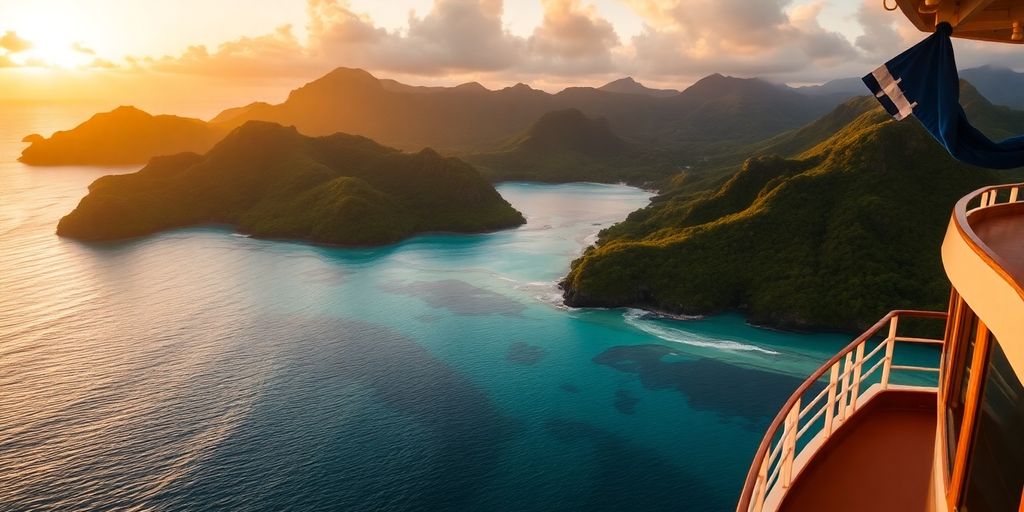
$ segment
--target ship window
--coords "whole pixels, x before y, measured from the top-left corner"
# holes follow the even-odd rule
[[[956,457],[956,449],[961,430],[968,385],[971,373],[971,367],[978,329],[978,318],[966,304],[962,303],[963,311],[961,317],[961,324],[958,333],[959,339],[949,368],[951,372],[950,388],[947,393],[947,412],[946,416],[947,446],[947,457],[950,474]]]
[[[1024,485],[1024,403],[1024,388],[997,341],[992,338],[979,412],[974,434],[964,495],[960,510],[967,512],[996,511],[1017,511]]]

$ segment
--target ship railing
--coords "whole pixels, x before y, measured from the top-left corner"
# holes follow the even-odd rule
[[[1020,298],[1024,300],[1024,283],[1019,276],[1007,271],[1009,261],[1005,260],[1001,255],[986,244],[975,232],[969,221],[972,215],[994,207],[1005,207],[1014,203],[1024,203],[1024,183],[1016,183],[984,187],[960,199],[954,208],[952,222],[962,238],[974,253],[1003,280],[1007,283]],[[1011,328],[1010,332],[1016,331]]]
[[[1013,203],[1020,201],[1024,201],[1024,183],[991,186],[980,189],[964,197],[958,204],[954,214],[962,212],[965,216],[974,211],[1002,204]]]
[[[946,320],[945,312],[897,310],[889,313],[809,376],[784,405],[769,427],[759,447],[747,476],[737,508],[737,512],[760,512],[777,509],[782,497],[813,454],[854,414],[869,400],[880,392],[891,389],[937,391],[940,370],[940,351],[934,348],[943,344],[942,339],[899,335],[901,320],[912,320],[921,328],[919,320]],[[923,365],[894,364],[894,354],[899,345],[930,345],[936,363]],[[893,379],[899,375],[918,374],[916,378]]]

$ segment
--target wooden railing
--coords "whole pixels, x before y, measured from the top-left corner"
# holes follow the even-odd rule
[[[1016,291],[1019,296],[1024,300],[1024,283],[1020,282],[1017,278],[1006,271],[1007,263],[976,234],[970,224],[969,218],[972,213],[996,206],[1024,202],[1024,183],[1017,183],[984,187],[960,199],[954,207],[953,219],[960,234],[978,256]]]
[[[759,512],[776,507],[808,458],[819,447],[870,398],[865,392],[883,391],[892,387],[891,378],[895,372],[916,372],[939,373],[939,366],[917,366],[892,364],[897,343],[942,345],[942,339],[898,336],[900,320],[909,318],[945,320],[947,313],[899,310],[891,312],[811,374],[784,405],[769,427],[759,447],[747,476],[737,508],[737,512]],[[881,369],[880,380],[870,388],[861,389]],[[936,390],[935,385],[908,386],[914,389]],[[820,391],[814,392],[827,373],[828,381]],[[885,338],[875,344],[878,334],[887,327]],[[813,397],[805,401],[804,394],[815,393]],[[801,440],[809,433],[815,434],[806,440]]]
[[[972,211],[993,206],[1000,204],[1013,203],[1019,200],[1024,200],[1024,184],[1009,184],[986,187],[978,190],[966,196],[959,201],[954,213],[962,213],[966,214]]]

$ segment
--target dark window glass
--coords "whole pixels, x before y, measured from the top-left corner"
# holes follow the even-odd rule
[[[955,460],[957,444],[961,431],[967,388],[971,373],[971,364],[973,357],[978,327],[978,319],[966,304],[960,304],[964,309],[961,318],[961,326],[958,333],[959,341],[950,369],[953,373],[947,400],[947,444],[947,457],[950,474]]]
[[[1024,388],[997,342],[993,337],[982,392],[982,400],[975,429],[967,477],[965,482],[961,510],[966,512],[1017,511],[1024,485]]]

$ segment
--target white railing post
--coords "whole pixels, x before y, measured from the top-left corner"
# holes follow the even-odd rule
[[[839,418],[840,422],[844,422],[848,415],[848,407],[847,402],[851,378],[852,355],[848,352],[845,356],[843,360],[841,383],[841,390],[839,398]]]
[[[831,436],[833,429],[833,421],[835,405],[837,394],[837,390],[839,370],[839,362],[833,364],[830,370],[830,376],[827,401],[825,405],[824,435],[825,439]]]
[[[892,364],[894,347],[898,324],[898,316],[893,316],[890,322],[889,332],[886,341],[886,349],[882,375],[880,384],[882,390],[888,389],[889,381]]]
[[[796,454],[796,439],[798,431],[798,426],[799,414],[801,407],[801,400],[798,398],[786,417],[783,435],[783,444],[781,464],[781,484],[784,489],[788,489],[792,481],[792,475],[793,465]]]
[[[1019,191],[1019,187],[1014,187],[1010,189],[1009,203],[1013,203],[1017,201]]]
[[[768,489],[767,483],[768,478],[769,458],[767,453],[759,469],[755,493],[755,498],[752,505],[751,512],[762,512]]]
[[[851,414],[856,411],[859,394],[859,388],[861,381],[862,366],[864,357],[865,343],[864,341],[857,346],[854,362],[852,381],[853,381],[849,404],[849,410]]]
[[[985,191],[980,197],[979,209],[980,208],[985,208],[988,204],[989,192]]]

